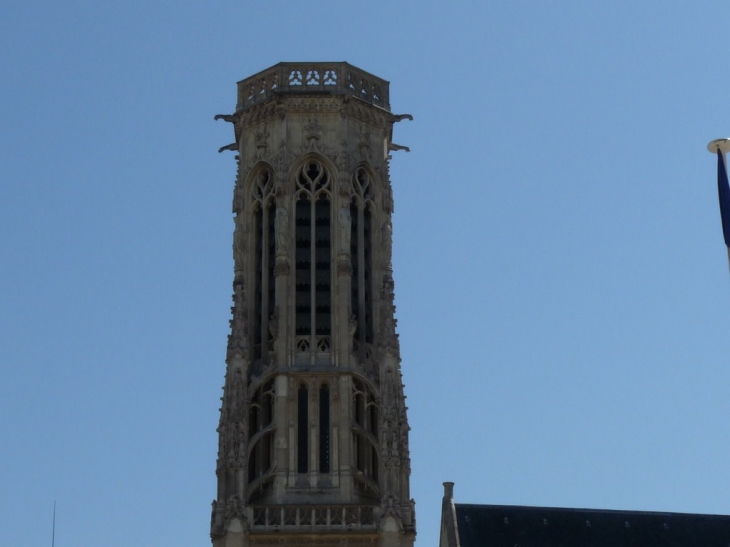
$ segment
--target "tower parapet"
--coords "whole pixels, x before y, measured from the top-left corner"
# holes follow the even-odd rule
[[[236,111],[241,111],[266,100],[277,94],[291,94],[312,93],[353,96],[373,105],[389,110],[389,82],[366,72],[345,62],[324,63],[318,62],[309,63],[303,62],[289,63],[283,62],[238,82],[238,99]]]
[[[407,421],[396,326],[391,262],[393,201],[388,166],[390,151],[403,148],[391,142],[393,124],[407,116],[393,116],[388,105],[388,82],[345,63],[281,63],[238,83],[238,104],[234,114],[215,116],[234,124],[235,142],[221,149],[237,150],[238,171],[234,191],[234,270],[232,318],[219,428],[218,489],[210,523],[214,547],[239,547],[257,545],[353,545],[412,546],[415,535],[415,514],[409,488],[410,464]]]

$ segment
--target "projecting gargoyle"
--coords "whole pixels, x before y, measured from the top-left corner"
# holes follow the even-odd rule
[[[227,122],[233,123],[235,120],[235,115],[218,114],[214,116],[214,121],[221,119]]]
[[[231,151],[237,151],[238,149],[238,144],[235,142],[228,145],[219,148],[218,152],[220,153],[224,151],[230,150]]]
[[[388,144],[388,150],[390,151],[394,151],[405,150],[406,152],[410,152],[410,151],[409,147],[404,146],[393,143]]]
[[[393,115],[393,121],[394,123],[399,122],[405,119],[410,120],[408,121],[413,121],[413,116],[409,114],[402,114],[400,115]]]

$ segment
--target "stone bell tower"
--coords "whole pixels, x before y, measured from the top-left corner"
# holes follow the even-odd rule
[[[282,63],[239,82],[236,112],[215,117],[234,124],[235,142],[220,149],[236,151],[238,170],[233,199],[235,268],[231,328],[218,434],[217,493],[210,520],[213,547],[276,546],[288,547],[355,546],[412,547],[415,536],[414,502],[410,499],[408,431],[396,327],[391,259],[393,202],[388,167],[390,151],[406,148],[391,143],[393,124],[409,116],[390,113],[387,82],[346,63]]]

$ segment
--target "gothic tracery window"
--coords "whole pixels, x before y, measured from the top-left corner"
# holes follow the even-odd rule
[[[296,303],[295,331],[298,338],[297,347],[300,351],[316,348],[321,351],[329,349],[329,338],[331,331],[331,193],[330,177],[321,162],[312,160],[306,163],[298,172],[296,178],[297,189],[295,194],[296,206]]]

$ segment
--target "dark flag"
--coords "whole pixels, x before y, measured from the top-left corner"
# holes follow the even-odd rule
[[[730,185],[728,182],[728,177],[724,159],[724,153],[718,148],[717,152],[718,160],[718,191],[722,225],[724,240],[725,244],[728,249],[728,255],[730,261]]]

